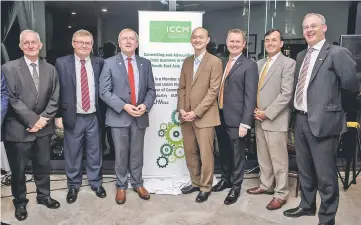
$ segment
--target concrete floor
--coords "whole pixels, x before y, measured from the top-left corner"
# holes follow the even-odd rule
[[[200,204],[195,202],[196,193],[189,195],[152,195],[149,201],[142,200],[130,189],[127,193],[127,202],[123,205],[117,205],[114,200],[115,190],[113,182],[103,184],[108,195],[105,199],[98,199],[89,187],[82,187],[79,193],[78,200],[73,204],[67,204],[65,199],[68,190],[60,190],[52,191],[52,197],[56,199],[61,203],[61,207],[56,210],[47,209],[45,206],[36,204],[35,194],[28,194],[29,202],[27,207],[29,216],[24,222],[17,221],[14,216],[14,209],[11,197],[1,199],[1,221],[9,224],[44,225],[140,225],[145,225],[219,225],[272,225],[276,224],[287,225],[317,225],[318,217],[303,217],[295,219],[284,217],[282,213],[286,209],[298,206],[300,198],[294,198],[295,188],[295,179],[290,177],[290,195],[287,203],[282,209],[275,211],[268,211],[265,207],[272,197],[267,195],[259,196],[251,196],[246,193],[246,189],[258,184],[259,179],[245,179],[243,186],[241,196],[236,204],[229,206],[224,206],[223,201],[227,194],[227,191],[212,194],[207,202]],[[359,176],[357,185],[353,185],[345,192],[341,187],[339,208],[336,220],[336,225],[361,225],[361,176]],[[52,189],[62,188],[66,187],[66,181],[53,181],[51,185]],[[11,194],[10,187],[1,187],[1,196],[7,196]],[[34,183],[28,183],[28,191],[35,191]],[[62,179],[64,176],[52,176],[52,179]],[[110,181],[113,179],[107,178],[103,181]],[[320,203],[319,196],[317,202]]]

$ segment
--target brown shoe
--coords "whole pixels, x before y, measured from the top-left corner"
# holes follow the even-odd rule
[[[275,193],[273,192],[269,192],[265,190],[260,188],[261,187],[253,187],[255,188],[251,188],[247,190],[247,193],[250,194],[256,195],[263,194],[272,195]]]
[[[117,191],[116,195],[115,200],[117,204],[124,204],[126,201],[126,190],[122,189],[117,189]]]
[[[281,208],[286,202],[286,200],[279,199],[277,198],[273,198],[271,201],[266,207],[268,210],[276,210]]]
[[[142,187],[137,187],[139,188],[133,190],[136,192],[137,192],[139,197],[144,200],[148,200],[150,199],[150,195],[148,191],[146,190],[144,186],[140,186]]]

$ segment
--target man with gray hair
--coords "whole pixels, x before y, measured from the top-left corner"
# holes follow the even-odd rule
[[[58,109],[59,87],[58,76],[55,68],[38,57],[42,44],[39,37],[39,34],[31,30],[24,30],[20,35],[20,42],[19,46],[24,53],[24,57],[7,63],[2,66],[2,71],[5,75],[9,92],[9,106],[6,118],[4,122],[5,130],[5,145],[8,150],[8,154],[12,178],[11,190],[14,197],[15,216],[19,221],[27,219],[27,213],[26,206],[29,200],[26,197],[26,192],[25,169],[28,164],[29,157],[32,156],[32,164],[34,179],[37,189],[37,204],[43,204],[49,208],[54,209],[60,207],[60,203],[50,197],[50,138],[54,131],[54,124],[53,120]]]
[[[308,48],[297,55],[294,88],[294,97],[293,101],[295,125],[295,145],[297,153],[296,158],[298,169],[301,188],[301,201],[298,207],[284,211],[284,215],[288,217],[298,217],[308,215],[315,215],[316,211],[316,192],[319,191],[321,199],[321,204],[318,212],[319,218],[319,224],[334,225],[339,201],[339,193],[338,180],[336,170],[336,155],[340,134],[346,125],[344,116],[344,112],[341,103],[341,89],[347,90],[356,93],[358,90],[358,81],[356,73],[356,64],[349,50],[339,46],[329,44],[325,39],[325,33],[327,30],[325,19],[321,14],[311,13],[306,15],[302,23],[303,29],[303,34],[308,44]]]

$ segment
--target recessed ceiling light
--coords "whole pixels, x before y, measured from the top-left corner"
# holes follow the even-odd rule
[[[70,14],[75,15],[76,15],[76,12],[73,12]]]
[[[102,10],[103,12],[107,12],[107,9],[103,8]]]
[[[72,28],[72,26],[68,26],[68,28]]]

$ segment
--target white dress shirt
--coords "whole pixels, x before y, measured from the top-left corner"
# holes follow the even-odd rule
[[[121,54],[123,58],[125,65],[127,73],[128,73],[128,58],[132,58],[131,63],[131,64],[133,68],[134,77],[135,89],[136,102],[138,102],[138,98],[139,84],[139,69],[137,65],[135,54],[130,57],[129,57],[122,52],[121,53]]]
[[[294,107],[298,110],[302,111],[307,112],[307,91],[313,68],[320,52],[320,51],[326,40],[324,39],[323,39],[311,48],[314,48],[314,50],[311,54],[311,56],[309,66],[307,72],[305,83],[303,91],[303,100],[302,105],[298,105],[296,100],[297,98],[295,95],[294,100]],[[300,68],[299,77],[304,63],[304,60]],[[298,87],[298,82],[297,85],[295,93],[297,93]],[[310,46],[307,47],[310,48]]]
[[[28,58],[25,56],[24,57],[25,61],[29,69],[31,75],[33,76],[33,66],[30,65],[33,63],[37,64],[36,65],[36,69],[39,76],[40,78],[39,71],[39,59],[37,58],[38,59],[34,62],[33,62]]]
[[[85,112],[82,107],[82,102],[81,81],[81,62],[79,57],[74,54],[75,58],[75,62],[76,80],[76,88],[77,104],[76,102],[77,109],[77,113],[84,114],[88,114],[96,112],[95,101],[95,87],[94,74],[92,66],[90,57],[85,58],[85,67],[87,74],[90,99],[90,106],[89,110]]]
[[[193,80],[195,76],[195,75],[202,60],[204,56],[206,51],[205,51],[202,53],[197,57],[194,55],[194,60],[193,75]]]

